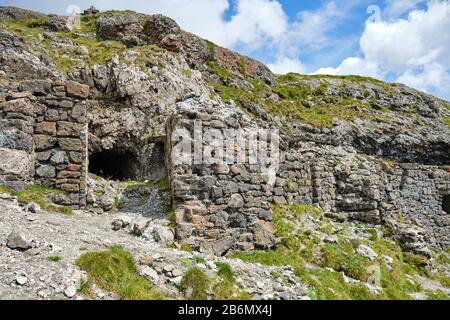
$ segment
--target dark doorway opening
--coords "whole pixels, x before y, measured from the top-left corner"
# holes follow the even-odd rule
[[[93,153],[89,158],[89,172],[101,177],[109,179],[122,181],[127,180],[139,180],[141,176],[139,161],[137,159],[131,152],[123,150],[113,150],[115,149]]]
[[[443,211],[444,211],[448,214],[450,214],[450,195],[445,195],[444,197],[443,195],[442,203],[442,207]]]

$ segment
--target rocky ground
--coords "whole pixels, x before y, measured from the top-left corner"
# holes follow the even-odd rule
[[[77,290],[81,278],[87,276],[75,266],[75,260],[86,251],[106,249],[117,243],[132,253],[136,260],[140,260],[139,271],[153,283],[157,289],[171,298],[183,298],[176,287],[189,267],[196,264],[208,274],[212,275],[217,271],[216,262],[225,262],[231,266],[237,277],[236,283],[254,299],[307,299],[307,289],[294,275],[291,267],[266,267],[261,265],[245,263],[240,260],[209,256],[170,248],[167,245],[170,240],[170,229],[165,226],[166,220],[153,221],[151,227],[140,237],[130,234],[127,228],[115,232],[113,222],[120,220],[130,221],[132,225],[142,223],[143,218],[133,214],[119,213],[99,215],[83,211],[77,211],[71,216],[43,212],[32,213],[25,207],[20,206],[7,195],[3,194],[0,203],[1,220],[0,229],[0,299],[86,299]],[[17,230],[29,249],[25,250],[11,250],[7,243],[8,237],[13,230]],[[114,299],[114,294],[95,289],[97,299]],[[275,272],[281,276],[274,279],[272,275]]]
[[[118,299],[117,293],[100,290],[94,283],[90,284],[93,294],[87,295],[80,291],[80,286],[89,276],[77,267],[75,262],[79,256],[87,252],[106,250],[114,245],[119,245],[132,254],[137,263],[139,273],[155,285],[155,289],[170,299],[182,299],[187,297],[179,290],[179,284],[188,270],[196,265],[212,279],[217,278],[218,263],[226,263],[233,270],[236,288],[250,299],[300,299],[323,298],[317,290],[315,281],[330,287],[326,290],[334,294],[333,283],[325,282],[327,278],[322,273],[343,279],[343,283],[350,286],[362,285],[373,294],[380,294],[385,289],[367,281],[360,281],[349,276],[351,269],[339,272],[330,267],[316,264],[314,260],[327,245],[334,246],[340,241],[377,244],[369,239],[383,237],[383,231],[380,227],[371,228],[352,223],[348,224],[334,222],[324,217],[320,218],[314,214],[301,216],[292,223],[290,234],[301,240],[303,248],[298,253],[298,258],[315,263],[305,263],[305,268],[312,278],[302,278],[295,269],[297,257],[291,258],[288,250],[284,254],[287,258],[286,266],[268,266],[264,258],[265,254],[273,255],[273,264],[277,265],[277,251],[260,252],[255,261],[250,254],[240,253],[229,255],[237,258],[218,257],[201,254],[174,244],[174,236],[168,219],[159,217],[145,217],[140,213],[120,212],[99,214],[92,210],[78,210],[69,215],[43,212],[37,205],[20,205],[14,196],[3,193],[0,197],[0,270],[0,299]],[[421,289],[408,295],[413,299],[437,298],[431,293],[436,292],[440,300],[450,293],[450,289],[438,281],[412,271],[405,279]],[[387,267],[393,272],[397,257],[387,252],[382,257],[367,245],[360,244],[355,251],[359,258],[369,263],[379,258],[385,261]],[[448,277],[450,269],[448,263],[442,272]],[[288,229],[284,223],[276,229]],[[316,241],[312,251],[307,250]],[[263,264],[258,263],[258,257],[262,259]],[[288,236],[281,240],[288,242]]]

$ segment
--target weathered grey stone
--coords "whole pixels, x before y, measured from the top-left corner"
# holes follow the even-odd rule
[[[378,256],[378,254],[369,247],[365,245],[359,245],[357,249],[357,252],[364,257],[372,261],[376,259]]]
[[[31,248],[32,248],[32,241],[25,231],[19,228],[15,228],[8,236],[6,244],[8,248],[18,250],[27,250]]]
[[[25,177],[32,174],[33,169],[33,165],[27,152],[19,150],[0,148],[0,175],[15,175]]]
[[[237,208],[235,209],[242,208],[244,205],[244,201],[241,195],[239,194],[233,194],[229,202],[229,207],[232,208]]]
[[[36,175],[40,177],[47,178],[54,178],[56,175],[56,171],[54,166],[48,165],[42,165],[36,169]]]
[[[58,165],[63,164],[68,162],[68,158],[67,157],[66,152],[60,151],[58,152],[56,152],[50,159],[51,164],[56,165]]]
[[[165,244],[169,244],[173,242],[174,240],[174,235],[173,231],[169,228],[161,226],[155,226],[153,229],[153,234],[155,241],[160,242]]]

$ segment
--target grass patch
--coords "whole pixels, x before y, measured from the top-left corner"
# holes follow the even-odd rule
[[[59,256],[49,256],[48,259],[49,261],[54,262],[58,262],[62,260],[63,259]]]
[[[89,280],[82,278],[79,280],[78,287],[78,292],[79,292],[84,296],[88,298],[92,298],[92,300],[95,296],[94,292],[91,290],[91,286]]]
[[[11,194],[12,192],[12,190],[8,187],[1,185],[0,186],[0,193],[6,193]]]
[[[450,117],[446,116],[448,117],[444,117],[443,119],[443,123],[446,124],[450,129]]]
[[[174,210],[172,209],[168,211],[167,217],[168,223],[168,227],[172,228],[176,228],[176,215]]]
[[[192,267],[185,273],[180,283],[179,287],[182,292],[186,295],[189,300],[207,300],[208,296],[208,290],[211,280],[200,268],[196,267]]]
[[[289,265],[294,267],[294,272],[302,281],[310,286],[309,296],[314,299],[348,299],[365,300],[370,299],[409,300],[410,294],[422,291],[420,285],[408,280],[408,275],[412,276],[419,274],[441,281],[444,286],[448,284],[448,279],[442,276],[434,276],[428,275],[424,267],[427,261],[424,257],[403,252],[399,244],[389,239],[376,237],[376,229],[370,229],[370,241],[349,241],[345,239],[345,235],[339,237],[338,243],[324,243],[310,231],[298,227],[295,223],[303,214],[314,214],[312,208],[307,205],[300,204],[289,206],[274,206],[273,210],[274,226],[276,235],[281,238],[281,243],[275,250],[257,251],[251,253],[239,252],[230,253],[230,256],[251,263],[259,263],[266,265],[284,266]],[[374,274],[370,270],[374,267],[379,267],[381,292],[376,295],[370,292],[363,282],[368,281]],[[356,248],[363,243],[368,244],[378,255],[377,260],[371,261],[357,253]],[[347,284],[342,274],[362,282]],[[392,265],[387,265],[383,255],[390,256],[393,260]],[[447,262],[448,256],[440,255],[437,259],[441,262]],[[305,268],[306,261],[309,265],[322,267]],[[337,272],[324,269],[331,268]],[[320,212],[316,212],[317,216],[321,216]],[[438,293],[435,297],[442,298]]]
[[[43,186],[38,185],[34,185],[27,188],[23,191],[15,194],[17,197],[19,202],[23,204],[35,203],[39,205],[42,209],[48,212],[57,213],[70,214],[72,213],[72,209],[68,207],[60,206],[49,204],[46,198],[52,195],[67,195],[64,191],[59,190],[50,188]]]
[[[191,253],[194,251],[192,247],[188,244],[181,244],[180,247],[181,250],[186,252]]]
[[[107,250],[100,252],[89,252],[82,255],[77,259],[76,264],[80,269],[87,272],[89,281],[96,284],[100,288],[107,291],[116,293],[121,299],[128,300],[159,300],[165,298],[162,294],[154,290],[152,284],[145,278],[139,275],[137,269],[133,256],[128,252],[119,246],[114,246]]]

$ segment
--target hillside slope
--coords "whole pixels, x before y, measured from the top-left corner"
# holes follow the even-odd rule
[[[189,258],[189,266],[203,265],[202,260],[220,262],[211,256],[227,255],[252,263],[259,262],[255,269],[249,264],[223,260],[239,270],[237,293],[263,298],[369,299],[446,298],[448,294],[450,227],[450,103],[402,85],[359,76],[275,75],[264,64],[221,47],[181,29],[172,19],[159,15],[146,15],[128,11],[112,11],[82,15],[80,28],[68,28],[67,17],[36,13],[21,9],[0,7],[0,149],[4,155],[0,161],[0,191],[5,193],[0,209],[6,208],[7,227],[0,229],[2,237],[16,224],[23,224],[27,217],[15,218],[24,212],[13,202],[18,199],[26,212],[28,203],[38,203],[41,211],[69,212],[76,208],[84,224],[91,218],[99,224],[98,233],[106,236],[110,224],[121,233],[111,236],[134,254],[144,254],[147,237],[172,264],[176,259]],[[199,119],[205,128],[243,130],[248,134],[263,129],[278,129],[280,134],[279,164],[274,185],[252,164],[177,165],[168,153],[178,142],[171,135],[179,129],[192,130]],[[183,274],[174,276],[158,264],[146,271],[148,280],[157,273],[160,289],[178,297],[184,295],[174,291]],[[116,211],[140,215],[145,220],[133,224],[92,216]],[[10,270],[2,280],[8,287],[6,296],[13,296],[17,283],[9,288],[14,268],[8,265],[10,250],[1,245],[0,262]],[[202,252],[202,259],[177,253],[172,256],[168,247]],[[246,274],[255,270],[262,276],[259,287],[250,286]],[[278,272],[285,278],[296,274],[287,289],[279,289]],[[379,281],[373,285],[370,269],[374,263],[380,267]],[[23,262],[24,256],[12,254],[28,272],[33,273],[34,267]],[[159,225],[171,241],[162,241],[159,232],[153,233],[154,225]],[[76,253],[73,248],[64,259],[72,268]],[[23,297],[34,297],[40,289],[31,285]],[[89,250],[105,248],[112,244],[92,242]],[[207,274],[215,277],[216,267],[207,265]],[[56,223],[71,228],[72,222],[64,219]],[[55,298],[63,293],[50,291],[45,297]],[[82,238],[71,234],[74,245],[78,246]],[[36,229],[25,224],[29,232],[41,237]],[[44,254],[39,252],[34,262],[40,264]],[[211,288],[208,299],[218,293]],[[34,244],[46,253],[45,245]],[[133,241],[130,232],[140,237]],[[61,186],[69,190],[54,191]],[[264,290],[266,282],[272,290]]]

